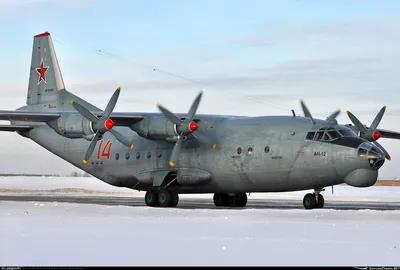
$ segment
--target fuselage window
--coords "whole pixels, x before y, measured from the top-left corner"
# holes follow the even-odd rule
[[[136,159],[140,159],[140,152],[136,152]]]
[[[128,160],[130,158],[130,154],[128,153],[126,153],[125,158]]]
[[[160,151],[159,150],[157,154],[158,158],[161,158],[162,156],[162,152]]]
[[[151,157],[151,152],[147,152],[147,158],[150,159]]]
[[[237,153],[239,156],[242,152],[242,149],[243,148],[239,147],[237,149]]]
[[[248,149],[248,155],[251,155],[253,153],[253,149],[254,148],[250,147]]]
[[[270,149],[269,146],[266,146],[264,150],[266,152],[264,153],[269,153]]]
[[[115,158],[117,160],[119,160],[119,153],[116,153]]]

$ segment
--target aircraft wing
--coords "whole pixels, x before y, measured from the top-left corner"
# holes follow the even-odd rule
[[[378,131],[381,135],[382,138],[396,139],[400,139],[400,133],[398,132],[391,131],[382,129],[376,129],[376,131]]]
[[[57,113],[48,112],[44,112],[22,111],[0,111],[0,120],[17,121],[38,122],[46,122],[51,120],[56,119],[61,115]]]
[[[4,111],[0,111],[0,120],[12,121],[39,122],[47,122],[59,118],[63,114],[67,114],[69,113],[74,114],[78,114],[78,112],[62,112],[62,114],[58,112],[39,112],[18,110],[16,111],[8,111],[2,110]],[[145,117],[138,115],[134,115],[131,113],[112,113],[110,117],[114,122],[115,126],[127,126],[139,121]],[[99,117],[103,116],[103,112],[93,112],[93,114]]]
[[[0,125],[0,131],[5,131],[12,132],[19,131],[24,132],[22,131],[27,131],[33,128],[34,127],[29,126],[15,125]]]

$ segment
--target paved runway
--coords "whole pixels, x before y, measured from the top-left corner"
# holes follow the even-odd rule
[[[142,207],[146,206],[144,202],[144,198],[138,197],[123,197],[101,196],[80,196],[74,195],[72,196],[64,195],[0,195],[0,201],[23,201],[71,203],[88,204],[123,206]],[[367,209],[376,210],[400,210],[400,202],[375,202],[339,201],[327,201],[326,199],[324,209],[347,210],[363,210]],[[250,196],[246,208],[231,208],[236,210],[245,209],[303,209],[302,200],[272,199],[251,199]],[[177,207],[175,208],[186,209],[227,209],[230,207],[216,207],[211,199],[199,198],[181,198]]]

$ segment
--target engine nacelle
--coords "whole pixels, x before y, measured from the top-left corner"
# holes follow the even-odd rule
[[[156,140],[160,140],[169,138],[173,138],[179,135],[176,130],[175,124],[165,118],[146,118],[132,125],[131,129],[135,131],[138,135],[148,139]]]
[[[92,122],[80,115],[63,115],[55,120],[48,122],[48,125],[53,129],[59,134],[65,137],[70,138],[83,138],[87,140],[92,140],[94,136],[95,132],[93,130],[92,126]]]

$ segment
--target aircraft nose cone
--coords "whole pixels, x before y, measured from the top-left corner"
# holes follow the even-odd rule
[[[105,122],[105,128],[108,130],[112,129],[114,127],[114,123],[111,119],[107,119]]]
[[[193,122],[190,122],[189,126],[189,130],[192,132],[196,131],[198,128],[198,124],[192,121]]]

